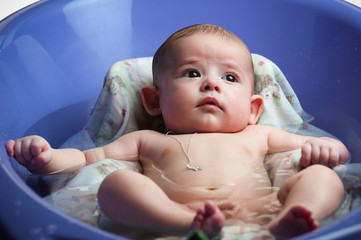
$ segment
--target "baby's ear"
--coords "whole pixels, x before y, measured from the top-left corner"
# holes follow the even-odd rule
[[[251,96],[250,116],[250,118],[248,124],[251,125],[255,125],[260,117],[262,113],[264,105],[263,98],[259,95],[255,95]]]
[[[150,114],[152,116],[159,116],[161,113],[159,101],[158,89],[153,85],[146,85],[142,87],[141,92],[142,101],[145,108],[149,115]]]

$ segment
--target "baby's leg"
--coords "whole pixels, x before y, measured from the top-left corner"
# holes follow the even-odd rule
[[[204,230],[207,235],[212,237],[220,231],[223,225],[223,216],[218,208],[209,207],[209,203],[206,203],[204,209],[200,209],[197,213],[189,208],[173,201],[164,193],[162,189],[146,176],[135,172],[124,170],[119,170],[112,173],[104,180],[99,189],[98,194],[98,200],[101,211],[107,216],[124,225],[146,228],[155,230],[160,232],[162,231],[184,233],[190,230],[197,228]],[[206,230],[209,225],[217,226],[214,222],[218,222],[218,227],[207,233]],[[221,219],[219,216],[221,213]]]
[[[287,180],[282,186],[278,193],[278,197],[283,206],[282,210],[277,218],[270,223],[269,230],[274,234],[278,236],[285,236],[290,237],[299,235],[313,230],[318,227],[318,220],[328,216],[329,215],[338,208],[343,199],[344,193],[343,185],[340,179],[333,170],[330,169],[321,165],[313,165],[296,174]]]

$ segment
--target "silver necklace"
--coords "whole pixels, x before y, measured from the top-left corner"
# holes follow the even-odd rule
[[[189,169],[197,172],[202,170],[201,167],[197,166],[194,166],[192,163],[192,161],[189,155],[190,150],[191,146],[191,144],[193,137],[198,133],[195,133],[191,135],[189,140],[187,152],[186,152],[182,142],[176,137],[168,134],[172,132],[167,132],[166,135],[169,136],[174,139],[180,144],[184,154],[185,154],[186,158],[187,158],[188,162],[186,165],[187,168]]]

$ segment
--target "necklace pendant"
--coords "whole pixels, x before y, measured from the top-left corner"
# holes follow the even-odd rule
[[[200,168],[202,167],[197,166],[193,166],[193,165],[189,163],[185,166],[187,166],[187,168],[196,172],[203,170]]]
[[[176,137],[168,134],[172,132],[167,132],[166,135],[171,137],[177,141],[180,145],[182,150],[186,157],[188,161],[188,164],[187,162],[186,166],[189,170],[193,170],[193,171],[197,172],[202,170],[201,167],[193,165],[191,159],[189,155],[191,144],[192,139],[197,133],[192,134],[189,140],[187,152],[185,149],[182,142]]]

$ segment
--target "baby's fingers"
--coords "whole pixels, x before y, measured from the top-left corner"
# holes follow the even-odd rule
[[[43,160],[42,159],[38,159],[38,160],[34,162],[34,159],[39,158],[43,151],[45,151],[49,149],[49,145],[42,138],[36,137],[27,137],[20,139],[16,140],[13,149],[14,152],[13,155],[18,162],[23,165],[32,165],[36,162],[38,162],[34,165],[36,165]],[[10,148],[13,143],[9,142],[9,146]]]
[[[301,166],[306,167],[316,164],[320,164],[325,166],[332,167],[336,166],[340,161],[340,155],[337,149],[332,145],[331,145],[327,142],[322,141],[320,142],[314,141],[310,141],[305,143],[303,147],[302,146],[302,151]]]
[[[48,151],[50,150],[50,145],[46,142],[43,141],[43,139],[40,139],[36,138],[38,139],[33,139],[30,149],[33,157],[30,162],[33,168],[34,167],[35,168],[40,167],[47,163],[52,157],[52,151]]]
[[[14,157],[14,153],[15,141],[13,140],[8,140],[5,145],[5,146],[7,153],[10,157]]]
[[[31,160],[34,157],[31,150],[32,146],[32,139],[30,138],[25,138],[19,141],[19,145],[21,145],[21,150],[22,158],[27,162]]]
[[[317,164],[327,165],[328,157],[328,153],[326,149],[316,144],[313,144],[311,141],[306,143],[303,145],[302,150],[301,166],[306,167]]]
[[[318,159],[319,160],[315,159],[315,163],[316,165],[318,160],[318,163],[332,168],[339,164],[340,156],[338,150],[334,147],[326,144],[324,145],[317,146],[319,147],[319,155]]]
[[[14,150],[14,157],[19,163],[23,165],[26,164],[27,161],[26,160],[24,157],[23,152],[23,140],[21,139],[22,140],[17,140],[15,141]]]
[[[326,146],[319,146],[319,152],[318,163],[321,164],[325,166],[329,166],[329,164],[330,150],[331,149]],[[315,164],[317,164],[316,162]]]
[[[307,167],[311,165],[312,156],[311,155],[312,151],[312,147],[311,144],[307,143],[305,143],[302,148],[301,151],[302,156],[300,160],[300,165],[303,167]]]
[[[42,153],[48,151],[50,147],[48,143],[43,140],[45,139],[39,138],[33,138],[31,141],[30,149],[32,157],[36,157],[42,154]]]
[[[340,155],[336,148],[332,148],[330,151],[329,161],[329,165],[330,167],[334,167],[338,165],[339,163],[340,165],[341,160]]]

